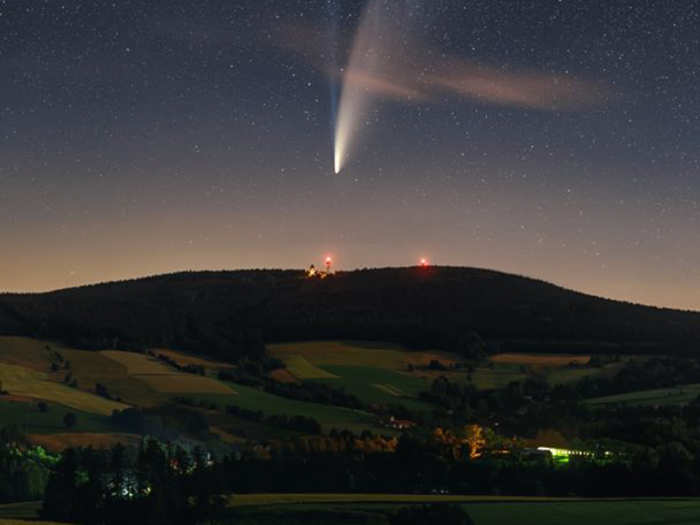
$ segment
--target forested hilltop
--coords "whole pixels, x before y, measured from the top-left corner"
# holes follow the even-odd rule
[[[0,295],[0,333],[56,339],[84,348],[128,348],[161,347],[178,348],[231,359],[262,354],[266,342],[331,338],[391,341],[415,348],[430,347],[453,351],[466,355],[484,350],[573,352],[620,353],[693,353],[700,338],[700,313],[650,307],[604,299],[572,291],[538,280],[482,269],[451,267],[406,267],[339,272],[324,279],[307,277],[303,270],[258,270],[219,272],[187,272],[73,288],[48,293]]]

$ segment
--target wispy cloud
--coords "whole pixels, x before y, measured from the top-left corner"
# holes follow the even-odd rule
[[[380,99],[406,103],[443,100],[445,95],[464,97],[481,104],[547,111],[585,111],[604,104],[618,96],[604,80],[595,80],[564,73],[512,68],[507,64],[485,64],[448,56],[427,47],[418,39],[412,39],[410,50],[399,49],[391,35],[384,34],[380,48],[371,36],[359,34],[352,47],[354,56],[362,59],[351,60],[342,70],[332,63],[328,51],[328,37],[311,28],[296,25],[283,32],[284,38],[280,45],[302,54],[314,67],[335,78],[341,78],[346,87],[353,86]],[[433,57],[441,57],[437,62]]]
[[[479,102],[490,104],[531,109],[555,111],[568,111],[585,110],[604,103],[611,98],[612,92],[604,82],[593,82],[559,74],[530,71],[506,71],[498,68],[478,65],[464,61],[452,60],[449,66],[442,68],[443,72],[430,77],[429,81],[431,88],[436,90],[443,89]]]

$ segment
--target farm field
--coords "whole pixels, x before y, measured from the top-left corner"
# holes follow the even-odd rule
[[[52,350],[60,350],[61,346],[41,340],[22,337],[0,336],[0,362],[8,364],[17,365],[35,370],[41,372],[48,371],[51,363],[50,356]]]
[[[46,400],[55,402],[81,411],[107,415],[116,409],[120,410],[126,408],[126,404],[106,399],[102,397],[73,388],[61,383],[49,380],[48,375],[22,366],[0,363],[0,381],[3,385],[3,389],[14,395]]]
[[[212,378],[191,374],[179,373],[181,374],[146,374],[135,376],[140,380],[159,393],[176,394],[199,393],[219,393],[223,394],[232,393],[232,390],[226,385]]]
[[[396,345],[383,345],[379,343],[348,342],[340,341],[322,341],[271,345],[267,348],[272,356],[282,360],[291,374],[301,380],[322,382],[337,388],[342,388],[367,403],[395,405],[402,404],[409,408],[417,410],[431,410],[432,406],[417,399],[419,393],[429,388],[432,380],[440,375],[459,376],[459,380],[465,379],[466,375],[461,372],[436,372],[423,369],[409,372],[409,364],[415,366],[427,366],[434,358],[446,365],[455,362],[455,356],[442,352],[410,352]]]
[[[339,494],[277,495],[254,494],[234,496],[232,506],[238,510],[238,523],[249,525],[258,524],[272,524],[283,518],[285,523],[307,523],[311,517],[318,525],[355,524],[389,525],[384,514],[404,505],[441,502],[446,503],[461,503],[476,525],[587,525],[593,523],[604,525],[680,525],[700,522],[700,501],[696,499],[616,500],[588,500],[541,498],[517,498],[478,496],[448,496],[372,494]]]
[[[528,377],[526,373],[522,372],[519,365],[511,364],[496,364],[492,367],[479,367],[475,369],[472,375],[472,381],[475,387],[480,390],[485,390],[503,388],[513,381],[523,381]]]
[[[98,449],[107,449],[112,447],[119,443],[125,446],[136,446],[140,443],[141,437],[135,434],[117,433],[85,433],[64,432],[66,433],[44,434],[29,434],[28,437],[31,442],[53,452],[60,452],[65,449],[71,447],[90,447]]]
[[[130,352],[118,351],[101,351],[99,354],[117,363],[125,368],[129,377],[141,381],[154,391],[163,394],[211,393],[218,394],[232,393],[231,389],[223,383],[215,379],[188,373],[180,372],[148,355]]]
[[[53,434],[67,431],[62,419],[69,411],[76,415],[76,426],[71,428],[71,432],[112,432],[114,428],[108,416],[74,410],[73,408],[51,402],[47,403],[48,409],[45,413],[38,410],[37,401],[21,401],[7,400],[0,396],[0,421],[5,422],[10,421],[18,425],[30,434]]]
[[[689,403],[696,399],[700,394],[700,384],[692,384],[688,385],[681,385],[663,389],[646,390],[589,399],[585,402],[593,405],[610,404],[643,405],[680,405]]]
[[[290,358],[300,356],[313,365],[325,369],[326,365],[347,366],[362,366],[402,371],[406,371],[410,363],[415,366],[428,365],[432,359],[436,359],[446,364],[453,363],[456,358],[453,354],[443,352],[409,351],[397,345],[377,343],[351,342],[340,341],[311,341],[305,342],[278,344],[267,345],[270,355],[287,363]]]
[[[54,522],[45,522],[35,521],[37,518],[42,505],[40,501],[31,501],[28,502],[5,504],[0,505],[0,525],[21,524],[26,525],[28,522],[36,525],[54,525]],[[24,520],[32,520],[30,522]]]
[[[544,378],[552,385],[573,383],[587,377],[612,376],[624,366],[626,360],[597,367],[585,368],[567,366],[573,362],[581,366],[590,360],[591,355],[569,354],[558,355],[544,354],[497,354],[490,357],[491,367],[478,367],[472,375],[475,386],[479,389],[486,389],[503,388],[513,381],[524,381],[530,373],[534,373]]]
[[[495,363],[502,363],[522,365],[528,365],[552,367],[561,367],[569,365],[571,363],[575,363],[579,365],[585,365],[590,361],[591,355],[567,354],[531,354],[509,353],[495,354],[489,359]]]
[[[356,432],[360,432],[365,429],[390,433],[389,429],[385,429],[377,426],[375,417],[365,412],[341,407],[299,401],[275,395],[250,387],[234,383],[229,383],[236,393],[228,395],[220,394],[200,394],[192,397],[198,400],[204,400],[216,403],[220,408],[224,408],[228,403],[250,410],[260,410],[266,415],[285,415],[289,416],[302,415],[318,419],[326,432],[332,428],[347,428]]]
[[[458,357],[451,353],[432,351],[409,351],[397,345],[374,343],[339,341],[310,341],[269,345],[268,349],[271,355],[282,360],[292,375],[301,380],[319,380],[344,387],[350,392],[368,402],[387,402],[396,393],[405,389],[397,385],[394,392],[391,382],[370,381],[369,374],[379,375],[384,371],[395,372],[394,381],[412,385],[406,393],[411,396],[428,386],[437,377],[444,375],[453,381],[467,382],[467,373],[465,369],[431,370],[424,368],[434,359],[447,366],[459,361]],[[490,366],[479,366],[471,374],[473,384],[480,390],[503,388],[513,381],[523,381],[534,372],[544,377],[552,384],[565,384],[574,382],[588,376],[613,375],[624,363],[613,363],[600,368],[568,367],[572,362],[584,366],[592,356],[579,354],[504,353],[492,356]],[[363,382],[356,373],[364,369],[369,379]],[[409,364],[417,368],[409,372]],[[327,374],[338,376],[332,380]],[[374,385],[387,385],[389,389]],[[399,380],[401,375],[407,380]]]
[[[577,498],[567,498],[563,499],[540,497],[471,496],[457,495],[407,494],[345,493],[263,493],[259,494],[239,494],[231,497],[230,505],[234,507],[291,504],[329,504],[333,503],[352,504],[372,503],[399,504],[485,502],[501,503],[506,502],[541,502],[582,501]]]
[[[65,349],[60,352],[71,364],[71,372],[82,388],[94,388],[96,382],[106,386],[111,396],[120,398],[126,403],[143,406],[151,406],[159,404],[164,400],[165,396],[160,395],[143,382],[129,374],[126,366],[98,352],[69,349]]]
[[[234,365],[228,363],[210,360],[200,357],[168,349],[158,348],[152,348],[151,351],[156,354],[161,354],[173,360],[181,366],[194,365],[215,369],[230,368]]]
[[[296,378],[301,380],[314,379],[320,379],[333,378],[338,377],[333,374],[312,364],[302,355],[291,355],[285,358],[285,364],[288,371]]]
[[[353,394],[365,403],[394,405],[401,404],[409,408],[419,410],[433,410],[433,406],[418,399],[419,392],[430,389],[430,382],[423,378],[386,369],[358,366],[326,366],[325,370],[333,374],[334,378],[317,380],[334,387],[342,388],[346,391]]]

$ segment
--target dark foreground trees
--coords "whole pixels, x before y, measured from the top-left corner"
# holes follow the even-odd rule
[[[88,449],[67,449],[63,455],[48,483],[41,515],[45,519],[92,525],[131,525],[135,523],[187,525],[212,522],[224,506],[224,500],[218,495],[222,493],[208,455],[200,449],[188,452],[181,448],[165,445],[152,439],[143,443],[135,456],[119,444],[110,451]]]

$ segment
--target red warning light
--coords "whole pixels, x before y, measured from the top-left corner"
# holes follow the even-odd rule
[[[427,258],[421,258],[419,262],[419,265],[422,267],[427,267],[429,266],[429,262]]]

